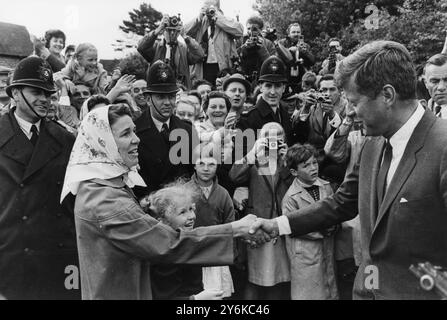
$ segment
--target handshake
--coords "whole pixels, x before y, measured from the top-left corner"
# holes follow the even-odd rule
[[[252,214],[248,214],[248,215],[241,219],[237,221],[231,223],[233,230],[234,237],[238,237],[242,238],[252,247],[257,247],[267,242],[273,241],[274,244],[279,235],[279,231],[277,221],[273,219],[268,220],[268,219],[259,218]]]

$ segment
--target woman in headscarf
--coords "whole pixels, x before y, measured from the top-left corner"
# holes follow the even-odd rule
[[[144,181],[138,173],[138,150],[139,138],[134,134],[135,127],[128,107],[112,105],[96,108],[88,113],[82,122],[68,165],[61,197],[62,201],[68,193],[76,194],[75,207],[75,219],[80,266],[82,299],[151,299],[150,270],[150,262],[213,265],[224,265],[231,264],[233,260],[233,238],[245,235],[254,220],[254,215],[229,224],[195,229],[191,231],[176,231],[160,223],[142,210],[131,189],[135,185],[144,186]]]

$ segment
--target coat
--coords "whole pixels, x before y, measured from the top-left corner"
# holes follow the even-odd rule
[[[131,190],[125,186],[121,176],[110,180],[102,180],[98,179],[81,182],[75,204],[75,218],[81,277],[82,299],[121,299],[144,300],[151,299],[150,263],[169,264],[175,263],[184,264],[215,265],[227,265],[233,263],[233,233],[230,225],[215,226],[179,232],[151,217],[143,211]]]
[[[186,37],[183,41],[178,41],[178,45],[175,51],[175,62],[177,79],[189,89],[191,89],[191,83],[189,66],[199,62],[203,61],[204,55],[203,50],[196,40],[190,37]],[[149,64],[153,64],[155,61],[160,60],[164,61],[166,57],[166,53],[167,49],[166,44],[166,40],[157,40],[157,36],[154,31],[152,31],[139,41],[137,50]]]
[[[251,165],[244,163],[234,164],[229,174],[231,179],[237,184],[249,184],[249,193],[248,204],[246,210],[246,214],[253,214],[259,217],[269,219],[277,217],[281,215],[281,202],[292,181],[288,169],[280,164],[274,175],[263,175],[259,174],[258,165]],[[255,249],[247,248],[248,268],[248,276],[251,283],[262,286],[273,286],[279,283],[290,281],[290,268],[286,250],[284,237],[279,237],[276,244],[269,242],[260,247]]]
[[[411,264],[428,261],[436,265],[447,266],[447,234],[444,229],[447,224],[447,182],[445,173],[447,169],[447,125],[444,120],[438,119],[428,109],[412,134],[380,208],[378,207],[376,194],[377,174],[380,164],[384,138],[380,137],[367,138],[357,163],[334,195],[309,207],[302,210],[299,215],[294,213],[289,218],[292,235],[298,236],[351,219],[359,212],[361,231],[362,260],[354,285],[354,297],[360,299],[437,299],[436,294],[431,291],[425,291],[420,288],[418,279],[408,270]]]
[[[140,174],[148,186],[147,188],[134,188],[138,197],[144,196],[153,191],[160,189],[163,185],[181,177],[189,178],[193,172],[193,167],[191,157],[193,148],[198,142],[197,133],[192,128],[191,124],[181,120],[173,115],[170,120],[170,132],[172,132],[177,129],[183,130],[184,135],[180,145],[180,138],[172,142],[168,145],[165,141],[162,135],[158,130],[153,121],[148,109],[135,121],[136,127],[136,134],[141,140],[138,148],[139,156]],[[185,156],[185,161],[175,164],[169,155],[170,148],[175,146],[182,147],[182,155]]]
[[[292,300],[322,300],[337,299],[338,295],[336,282],[334,260],[334,234],[326,236],[319,232],[312,232],[302,237],[296,238],[286,236],[286,246],[291,265],[290,264],[291,284],[291,296]],[[287,215],[301,208],[306,207],[315,202],[311,195],[306,191],[296,178],[285,195],[282,202],[282,214]],[[333,193],[330,183],[318,178],[314,185],[319,186],[319,191],[320,199],[324,199]]]
[[[216,56],[219,66],[219,70],[222,70],[226,68],[231,68],[233,64],[231,58],[239,56],[237,54],[235,39],[243,36],[243,26],[238,22],[232,19],[230,19],[222,15],[218,15],[216,22],[216,27],[213,39],[215,48]],[[203,43],[202,39],[209,26],[208,20],[204,17],[201,21],[197,18],[184,25],[184,28],[187,35],[193,37],[196,41],[202,45],[202,47],[208,45]],[[192,72],[194,79],[203,79],[203,60],[194,66]]]
[[[80,299],[80,288],[70,290],[65,287],[66,267],[78,268],[78,263],[73,212],[73,206],[60,205],[60,197],[66,168],[75,138],[60,126],[53,122],[41,121],[39,138],[33,154],[33,146],[20,128],[14,115],[15,108],[0,118],[0,264],[0,293],[8,299]],[[74,280],[78,284],[78,277]]]

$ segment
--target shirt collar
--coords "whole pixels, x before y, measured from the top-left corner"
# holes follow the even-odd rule
[[[40,119],[35,123],[34,124],[27,121],[18,116],[16,112],[14,112],[14,116],[15,116],[18,123],[21,128],[29,134],[31,134],[31,129],[32,125],[35,125],[37,129],[38,132],[40,132],[40,125],[41,121]]]
[[[418,104],[418,106],[416,110],[413,114],[407,121],[389,140],[390,143],[393,149],[393,156],[403,153],[409,140],[415,129],[418,124],[421,120],[424,115],[425,111],[422,105]]]
[[[168,126],[169,129],[170,125],[170,118],[165,122],[162,122],[154,118],[150,112],[150,114],[152,119],[158,131],[161,132],[162,130],[163,124],[166,123]]]

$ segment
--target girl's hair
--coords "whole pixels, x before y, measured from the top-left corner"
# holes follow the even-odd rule
[[[74,53],[75,58],[79,58],[83,53],[89,50],[93,50],[97,51],[97,49],[93,44],[89,43],[81,43],[76,47],[75,54]]]
[[[230,99],[225,93],[218,91],[211,91],[203,103],[202,109],[206,114],[207,108],[208,110],[210,100],[214,98],[223,98],[225,101],[226,107],[228,112],[230,111],[231,107],[231,103]]]
[[[126,115],[130,117],[132,117],[131,111],[130,110],[127,106],[121,105],[110,105],[108,111],[108,118],[110,126],[111,126],[120,118]]]
[[[45,34],[44,39],[45,37],[45,47],[48,48],[49,48],[50,44],[50,40],[53,38],[62,38],[63,40],[63,46],[65,47],[66,36],[65,35],[61,30],[56,29],[52,29],[45,32]]]
[[[100,94],[96,95],[91,96],[87,103],[87,107],[88,111],[91,111],[96,105],[101,104],[109,105],[110,103],[109,99],[104,95]],[[110,114],[110,110],[109,108],[109,112]]]
[[[304,144],[302,145],[298,143],[288,149],[286,155],[286,159],[287,167],[290,169],[294,169],[296,170],[299,164],[304,162],[311,158],[312,156],[317,157],[318,153],[314,146],[310,144]]]
[[[176,207],[176,199],[183,197],[188,197],[191,199],[191,203],[193,203],[198,199],[199,195],[198,191],[195,187],[191,186],[186,186],[186,180],[179,179],[174,182],[165,186],[165,187],[159,190],[152,193],[144,198],[140,203],[145,211],[149,213],[152,216],[157,219],[163,218],[167,214],[173,211]]]

